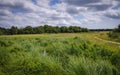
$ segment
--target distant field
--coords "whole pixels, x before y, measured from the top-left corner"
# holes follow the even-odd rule
[[[0,36],[0,75],[119,75],[120,73],[120,60],[119,62],[120,56],[120,45],[109,43],[96,39],[94,38],[97,37],[104,39],[103,36],[104,37],[107,36],[107,32],[90,32],[88,33],[68,33],[48,34],[40,34],[16,35],[4,35]],[[109,40],[107,39],[105,39],[105,40]]]
[[[1,38],[4,37],[14,37],[18,38],[16,37],[23,38],[29,38],[42,37],[81,37],[93,42],[93,43],[97,43],[101,45],[102,43],[102,45],[106,45],[108,48],[108,46],[112,48],[120,48],[119,45],[114,44],[110,43],[106,43],[106,42],[95,39],[95,37],[101,38],[102,39],[111,41],[115,41],[115,39],[113,39],[109,38],[107,34],[109,32],[105,31],[101,31],[103,32],[94,32],[80,33],[65,33],[51,34],[29,34],[15,35],[4,35],[0,36]]]

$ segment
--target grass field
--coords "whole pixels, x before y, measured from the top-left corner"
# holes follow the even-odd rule
[[[49,34],[39,34],[31,35],[33,34],[25,35],[6,35],[0,36],[0,75],[120,75],[120,46],[116,44],[108,43],[95,39],[95,37],[106,36],[106,32],[91,32],[87,33],[69,33]]]
[[[120,42],[120,34],[119,36],[120,33],[116,34],[118,35],[113,37],[115,38],[111,37],[110,38],[108,34],[110,33],[108,32],[99,32],[99,34],[97,36],[103,39],[111,41]],[[114,32],[114,34],[115,34],[115,33]],[[113,34],[112,33],[112,35],[113,35]]]

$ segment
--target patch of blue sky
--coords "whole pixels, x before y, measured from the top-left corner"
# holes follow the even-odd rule
[[[118,4],[118,5],[112,8],[113,9],[120,9],[120,4]]]
[[[20,9],[13,9],[10,11],[14,14],[19,13],[23,12],[21,13],[27,13],[31,11]]]
[[[73,19],[80,20],[85,18],[85,17],[81,15],[72,16],[75,18]]]
[[[37,2],[36,0],[32,0],[32,1],[35,5]]]
[[[62,2],[59,0],[51,0],[49,4],[51,6],[57,4]]]

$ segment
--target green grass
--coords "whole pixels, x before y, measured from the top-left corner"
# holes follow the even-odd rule
[[[120,42],[120,33],[112,33],[112,35],[111,32],[99,32],[99,34],[97,34],[98,37],[103,39],[111,41]],[[111,37],[109,35],[111,34]]]
[[[0,36],[0,75],[119,75],[120,73],[120,60],[119,62],[120,56],[120,49],[118,45],[111,44],[107,44],[101,41],[94,39],[94,37],[98,34],[96,33],[76,33],[78,34],[72,33],[66,33],[62,34],[44,34],[38,35],[40,34],[32,35],[13,35],[8,36],[4,35],[5,36]]]

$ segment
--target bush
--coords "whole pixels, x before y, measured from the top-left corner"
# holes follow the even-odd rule
[[[120,74],[120,51],[117,51],[114,53],[113,54],[111,57],[111,61],[112,63],[116,68],[117,73]]]

